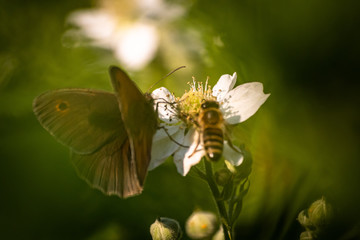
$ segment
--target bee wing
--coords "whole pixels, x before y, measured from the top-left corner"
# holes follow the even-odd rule
[[[110,74],[113,86],[117,96],[122,117],[129,140],[131,156],[129,160],[131,161],[130,166],[134,166],[136,170],[139,185],[143,186],[151,158],[151,153],[152,139],[157,127],[157,117],[154,111],[151,99],[147,99],[138,88],[136,85],[128,76],[124,71],[117,67],[110,67]]]
[[[43,127],[60,142],[76,153],[87,154],[95,152],[108,142],[113,140],[117,136],[125,136],[126,132],[124,126],[119,109],[116,96],[112,93],[86,89],[62,89],[45,92],[33,100],[33,110],[37,118]]]

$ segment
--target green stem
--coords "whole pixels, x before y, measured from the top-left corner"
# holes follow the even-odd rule
[[[192,167],[194,168],[194,171],[198,176],[199,177],[205,181],[207,181],[207,177],[205,173],[200,170],[197,166]]]
[[[217,206],[221,220],[225,238],[225,240],[232,240],[232,232],[231,227],[229,223],[229,220],[224,201],[220,197],[220,192],[214,180],[213,173],[212,165],[211,164],[208,160],[204,159],[205,167],[207,178],[207,182],[210,188]]]

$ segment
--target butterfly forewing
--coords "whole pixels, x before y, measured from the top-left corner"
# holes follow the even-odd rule
[[[117,95],[122,118],[129,138],[131,153],[131,161],[129,164],[130,172],[133,172],[133,168],[136,168],[139,183],[142,187],[146,176],[148,167],[150,162],[151,154],[152,139],[157,127],[157,118],[152,101],[150,98],[145,97],[135,84],[124,71],[116,67],[110,67],[110,74],[113,86]]]
[[[33,108],[34,112],[42,126],[54,136],[59,141],[70,148],[74,152],[83,154],[87,154],[95,152],[100,149],[103,145],[117,136],[126,135],[118,105],[117,99],[114,94],[103,91],[84,89],[61,89],[59,90],[49,91],[37,97],[33,103]]]

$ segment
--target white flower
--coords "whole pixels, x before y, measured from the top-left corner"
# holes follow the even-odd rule
[[[184,134],[181,130],[181,124],[176,124],[172,125],[171,123],[174,122],[175,123],[179,121],[175,119],[175,112],[172,112],[172,106],[169,104],[175,102],[174,96],[170,93],[168,89],[162,87],[157,89],[152,92],[152,96],[155,101],[155,108],[158,112],[159,119],[164,122],[160,124],[160,128],[153,137],[153,141],[151,155],[152,160],[149,165],[148,169],[151,170],[163,163],[166,159],[176,151],[179,147],[178,143],[182,143],[184,140]],[[169,135],[173,139],[171,140],[169,139]]]
[[[152,159],[150,165],[150,170],[161,164],[168,156],[173,155],[174,161],[177,167],[178,172],[184,176],[189,172],[190,168],[198,163],[206,153],[204,149],[203,144],[200,140],[200,136],[199,131],[191,125],[185,135],[185,130],[186,126],[179,124],[178,113],[174,104],[197,105],[204,99],[211,100],[215,100],[219,103],[221,111],[225,120],[226,124],[235,124],[243,122],[253,115],[266,100],[270,94],[264,94],[262,84],[258,82],[245,83],[234,88],[237,76],[235,72],[232,76],[227,74],[221,76],[219,80],[212,90],[207,88],[207,83],[204,88],[201,84],[196,87],[195,81],[191,90],[186,97],[183,96],[181,101],[176,102],[174,96],[165,88],[156,89],[153,93],[153,97],[157,105],[157,109],[160,119],[165,123],[161,126],[169,130],[167,135],[163,128],[158,131],[153,139]],[[243,156],[240,150],[236,146],[231,146],[229,142],[225,140],[224,142],[223,157],[236,166],[240,165],[243,160]],[[173,139],[169,141],[169,134]],[[195,107],[197,106],[189,106],[190,108]],[[181,108],[185,109],[186,106]]]

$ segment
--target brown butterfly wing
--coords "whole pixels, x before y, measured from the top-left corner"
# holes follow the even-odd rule
[[[115,194],[121,197],[125,197],[137,193],[131,189],[142,189],[138,184],[137,175],[135,167],[128,166],[131,157],[128,137],[121,116],[117,98],[115,94],[101,91],[82,89],[61,89],[58,90],[46,92],[35,99],[33,105],[34,112],[42,126],[47,130],[59,141],[70,148],[72,153],[72,161],[79,175],[84,179],[92,186],[99,189],[107,194]]]
[[[80,155],[72,152],[72,160],[80,176],[86,180],[90,185],[109,195],[117,195],[123,198],[138,194],[140,193],[142,189],[137,178],[136,168],[129,165],[133,163],[129,159],[131,158],[130,145],[127,137],[124,142],[119,138],[114,141],[107,144],[97,152],[89,155]]]
[[[42,94],[34,100],[33,107],[35,114],[42,125],[46,129],[59,141],[72,149],[72,160],[79,174],[83,178],[91,185],[107,194],[115,194],[121,197],[127,197],[141,193],[149,164],[151,155],[152,138],[155,133],[157,124],[157,118],[152,105],[124,72],[116,67],[111,67],[110,74],[116,95],[107,92],[84,89],[65,89],[52,91]]]
[[[68,147],[74,152],[82,154],[87,154],[95,152],[102,148],[103,145],[119,136],[126,135],[118,105],[116,96],[112,93],[86,89],[60,89],[46,92],[36,98],[33,103],[33,109],[35,114],[42,126],[60,142]]]
[[[157,118],[151,99],[147,99],[138,88],[134,82],[128,77],[126,73],[119,68],[115,67],[110,67],[110,74],[113,86],[117,94],[120,110],[124,124],[129,140],[131,154],[129,160],[129,173],[132,174],[136,172],[139,185],[141,188],[133,191],[139,194],[142,190],[142,187],[144,183],[151,157],[152,138],[156,131],[157,125]]]

